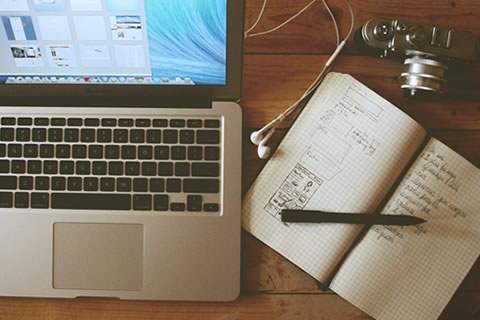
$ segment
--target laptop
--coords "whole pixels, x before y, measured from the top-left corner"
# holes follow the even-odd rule
[[[237,101],[241,90],[244,1],[235,0],[1,0],[0,5],[0,261],[1,268],[0,296],[43,297],[105,297],[148,300],[229,301],[238,297],[240,284],[241,139],[242,113]]]

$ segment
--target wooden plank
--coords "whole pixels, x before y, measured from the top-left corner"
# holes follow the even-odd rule
[[[390,0],[386,1],[378,0],[373,1],[351,0],[356,19],[355,31],[366,21],[374,16],[388,17],[394,19],[405,19],[421,25],[427,24],[454,28],[458,30],[473,32],[480,36],[480,25],[478,21],[480,14],[480,2],[468,0],[426,0],[418,1]],[[332,23],[321,2],[317,1],[314,5],[291,23],[274,33],[260,37],[248,38],[246,42],[246,53],[329,53],[335,48],[335,35]],[[265,31],[277,26],[298,12],[310,2],[310,0],[269,0],[263,18],[254,32]],[[338,21],[342,35],[346,34],[351,22],[349,13],[344,1],[328,1]],[[246,29],[254,24],[263,3],[263,0],[247,0]]]
[[[381,95],[415,119],[426,128],[449,129],[480,129],[480,76],[480,66],[464,71],[462,77],[456,74],[455,86],[475,96],[470,97],[460,96],[456,94],[441,96],[437,101],[429,100],[425,101],[416,99],[406,98],[400,88],[399,76],[402,71],[402,65],[397,62],[369,57],[353,56],[340,57],[333,70],[350,74]],[[275,55],[246,55],[245,60],[244,77],[244,92],[241,102],[244,112],[245,126],[249,128],[259,128],[274,118],[301,97],[317,76],[327,58],[326,56],[296,55],[291,56]],[[280,127],[290,127],[292,117]]]

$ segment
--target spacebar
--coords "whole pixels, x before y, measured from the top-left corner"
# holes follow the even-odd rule
[[[95,210],[131,210],[131,196],[127,194],[98,194],[76,193],[52,193],[51,202],[52,209]]]

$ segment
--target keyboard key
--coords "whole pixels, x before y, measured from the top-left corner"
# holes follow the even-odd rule
[[[90,160],[91,159],[102,159],[103,157],[103,146],[101,145],[90,145],[88,151]]]
[[[191,195],[187,196],[187,211],[194,212],[198,212],[202,211],[202,200],[203,202],[202,196],[198,195]]]
[[[27,166],[28,167],[27,170],[29,174],[41,174],[42,172],[42,163],[41,161],[33,160],[29,160]]]
[[[142,178],[135,178],[133,182],[133,191],[136,192],[147,192],[148,190],[148,179]]]
[[[83,120],[80,118],[69,118],[68,121],[68,126],[75,127],[81,127],[83,124]]]
[[[181,179],[171,178],[173,179],[167,179],[167,192],[175,193],[179,193],[183,190],[182,189],[181,187],[182,183]]]
[[[218,193],[220,190],[220,180],[216,179],[184,179],[183,184],[183,192],[188,193]]]
[[[66,189],[66,178],[64,177],[53,177],[52,180],[52,190],[57,191],[65,191]]]
[[[0,189],[5,190],[16,190],[17,188],[17,177],[13,176],[0,176]]]
[[[108,159],[119,159],[120,157],[120,147],[117,145],[110,145],[105,147],[105,158]]]
[[[203,127],[203,121],[198,119],[191,119],[193,120],[188,120],[187,122],[187,126],[190,128],[199,128]]]
[[[117,129],[115,130],[114,131],[114,137],[113,139],[115,143],[127,143],[128,141],[128,130],[124,129]]]
[[[195,160],[200,161],[198,160],[203,160],[203,149],[202,147],[194,146],[190,146],[192,147],[188,147],[188,160]]]
[[[43,173],[46,174],[50,174],[54,175],[58,173],[58,162],[56,161],[44,161],[43,166]]]
[[[95,130],[93,129],[82,129],[81,132],[81,142],[87,143],[94,142],[95,142]]]
[[[31,126],[33,123],[33,119],[31,118],[23,118],[23,117],[18,119],[18,125],[21,126]]]
[[[173,163],[169,162],[160,162],[158,165],[158,175],[161,176],[173,176]]]
[[[13,206],[13,193],[11,192],[0,192],[0,208],[12,208]]]
[[[190,175],[190,163],[186,163],[180,162],[182,163],[176,163],[175,166],[175,175],[181,177],[186,177]]]
[[[97,132],[97,142],[104,143],[110,143],[112,140],[112,130],[108,129],[99,129]]]
[[[75,164],[73,161],[61,161],[60,164],[60,173],[63,175],[70,175],[74,174],[74,170]]]
[[[136,119],[136,121],[135,122],[137,127],[150,127],[151,125],[151,120],[149,119]]]
[[[178,143],[178,131],[176,130],[164,130],[163,137],[163,142],[167,144],[174,144]]]
[[[103,161],[95,161],[94,163],[93,161],[93,166],[92,171],[94,175],[107,175],[107,162]]]
[[[21,176],[19,180],[19,189],[22,190],[33,190],[34,186],[34,182],[33,177],[29,176]]]
[[[164,119],[154,119],[153,124],[153,126],[159,128],[157,127],[163,128],[168,127],[168,120]]]
[[[208,203],[204,204],[204,211],[207,212],[218,212],[219,210],[219,205],[214,203]]]
[[[32,141],[35,142],[46,142],[47,140],[47,130],[42,128],[34,128],[32,132]]]
[[[65,142],[75,143],[80,141],[80,131],[77,129],[66,129],[65,132]]]
[[[5,157],[6,155],[6,151],[7,149],[6,144],[0,144],[0,157]]]
[[[40,148],[40,157],[43,158],[53,158],[55,153],[54,149],[54,145],[41,145]]]
[[[57,145],[56,148],[56,158],[65,159],[70,158],[71,154],[71,146],[69,145]]]
[[[8,157],[13,158],[18,158],[22,157],[22,146],[19,144],[12,144],[8,145]]]
[[[11,164],[11,169],[12,173],[18,174],[22,174],[26,173],[26,161],[22,160],[13,160]]]
[[[144,211],[148,211],[152,210],[152,196],[150,195],[134,195],[133,198],[133,209],[136,210]]]
[[[183,144],[193,144],[195,141],[195,132],[192,130],[184,130],[180,131],[180,143]]]
[[[72,151],[72,157],[75,159],[85,159],[87,156],[87,149],[86,145],[74,145]]]
[[[48,209],[49,207],[49,194],[47,193],[32,193],[31,196],[31,207],[37,209]]]
[[[134,120],[132,119],[120,119],[118,123],[120,127],[133,127],[134,125]]]
[[[157,211],[168,211],[169,207],[169,199],[168,195],[155,195],[154,198],[154,210]]]
[[[79,175],[90,175],[91,171],[91,163],[88,161],[78,161],[76,164],[76,174]]]
[[[51,125],[54,126],[65,126],[66,124],[66,119],[62,118],[55,118],[51,119]]]
[[[15,130],[12,128],[2,128],[0,131],[0,137],[1,141],[9,142],[14,141],[15,134]]]
[[[21,192],[17,192],[15,195],[15,208],[17,208],[24,209],[29,208],[29,194],[27,193]]]
[[[147,130],[147,142],[150,143],[160,143],[161,141],[161,131],[159,130]]]
[[[89,118],[90,119],[85,119],[85,126],[88,127],[98,127],[100,125],[100,121],[99,119]]]
[[[115,127],[117,124],[117,120],[115,119],[102,119],[102,126],[107,127]]]
[[[134,146],[122,146],[122,159],[136,159],[136,155],[137,155],[136,151],[136,147]]]
[[[35,118],[34,122],[35,126],[48,126],[50,121],[49,120],[48,118]]]
[[[186,160],[186,155],[187,151],[186,147],[182,146],[173,146],[171,149],[171,156],[172,160]]]
[[[117,191],[126,192],[131,192],[132,188],[132,179],[130,178],[121,178],[117,179]]]
[[[4,126],[14,126],[16,123],[16,119],[14,118],[2,118],[1,123]]]
[[[38,156],[39,150],[38,145],[28,144],[26,145],[24,145],[24,157],[27,158],[37,158]]]
[[[31,139],[31,130],[28,128],[18,128],[16,131],[16,141],[19,142],[29,142]]]
[[[77,193],[79,194],[71,193],[52,193],[52,208],[55,209],[92,210],[131,210],[131,196],[127,194],[103,194],[95,193],[97,194]]]
[[[128,176],[136,176],[140,175],[140,163],[138,162],[126,162],[125,167],[125,174]]]
[[[70,191],[81,191],[82,189],[82,179],[79,177],[69,177],[67,181],[67,189]]]
[[[142,165],[142,175],[145,176],[153,176],[157,175],[157,164],[154,162],[143,162]]]
[[[171,211],[180,212],[186,211],[185,210],[185,204],[183,203],[171,203],[170,207]]]
[[[220,120],[205,120],[205,128],[220,128]]]
[[[155,159],[158,160],[168,160],[170,157],[170,150],[168,146],[156,146],[155,149]]]
[[[197,143],[202,144],[219,144],[220,142],[220,132],[216,130],[198,130],[197,133]]]
[[[98,178],[94,177],[89,177],[84,179],[84,190],[87,191],[98,191],[99,187],[99,182]]]
[[[46,191],[50,189],[50,178],[48,177],[39,176],[35,178],[35,190]]]
[[[10,173],[10,161],[8,160],[0,160],[0,173]]]
[[[212,161],[216,161],[220,160],[220,148],[218,147],[210,147],[210,146],[205,148],[205,160]]]
[[[133,143],[144,143],[145,141],[145,130],[139,129],[132,129],[130,133],[130,142]]]
[[[157,192],[161,193],[165,191],[165,180],[163,179],[156,178],[150,180],[150,192],[152,192],[157,193]]]
[[[150,160],[153,159],[153,147],[151,146],[139,146],[138,149],[138,159],[146,160]]]
[[[173,128],[181,128],[185,127],[186,123],[186,121],[182,119],[173,119],[171,120],[170,121],[170,126]]]
[[[220,165],[217,163],[193,163],[192,166],[192,176],[197,177],[218,177],[220,174]]]
[[[54,129],[52,128],[48,130],[48,141],[51,142],[62,142],[63,140],[63,133],[62,129]]]
[[[100,190],[104,192],[111,192],[115,191],[115,179],[111,178],[101,178],[100,183]]]
[[[109,174],[114,176],[118,176],[123,175],[124,171],[124,166],[123,162],[110,162],[109,165]]]

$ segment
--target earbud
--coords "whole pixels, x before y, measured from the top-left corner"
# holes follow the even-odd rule
[[[253,144],[259,146],[262,141],[264,137],[262,130],[257,130],[259,131],[254,131],[250,136],[250,140]]]
[[[260,159],[265,160],[269,158],[271,153],[271,149],[270,147],[266,145],[269,140],[275,132],[275,128],[271,128],[268,132],[264,137],[261,131],[258,131],[259,135],[258,133],[255,138],[258,140],[261,135],[263,138],[258,144],[258,146],[257,153]]]

